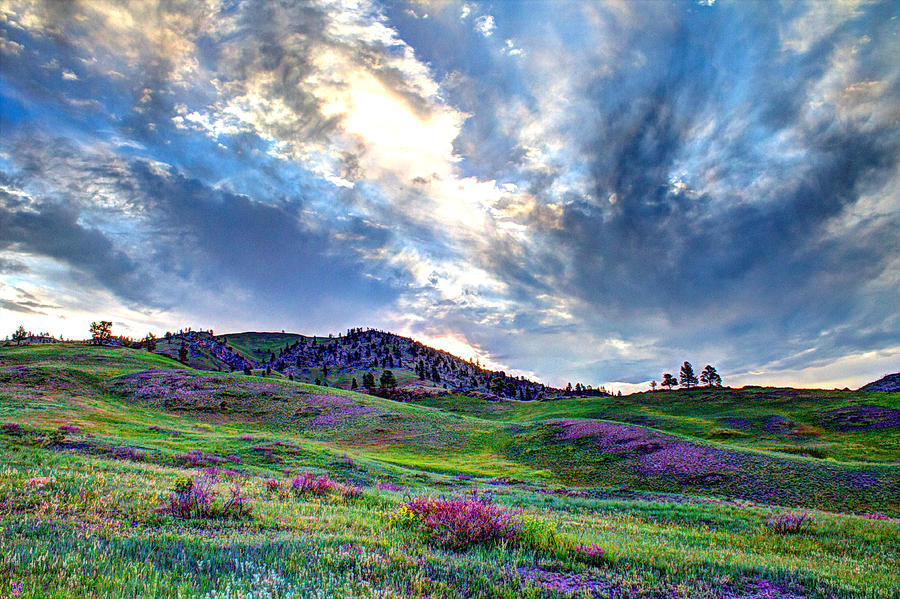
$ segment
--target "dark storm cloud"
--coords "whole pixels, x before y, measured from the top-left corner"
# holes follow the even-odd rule
[[[664,311],[673,321],[686,316],[694,326],[705,317],[714,331],[734,317],[775,324],[774,338],[759,338],[753,353],[785,351],[779,335],[799,337],[799,344],[814,344],[820,332],[843,320],[868,298],[862,287],[882,274],[896,255],[898,218],[886,216],[881,222],[829,235],[824,232],[867,193],[881,193],[895,171],[900,148],[897,126],[873,127],[867,120],[840,118],[836,112],[809,123],[809,90],[822,76],[838,44],[870,31],[867,20],[852,21],[802,53],[784,52],[768,15],[758,14],[755,7],[740,14],[709,12],[686,15],[667,35],[660,31],[644,38],[659,45],[629,41],[645,51],[650,68],[639,71],[626,70],[586,85],[586,99],[604,118],[571,133],[580,141],[582,155],[590,161],[596,202],[572,202],[565,207],[558,242],[572,256],[572,275],[557,283],[593,305],[612,306],[636,315],[643,308]],[[727,185],[710,194],[672,188],[670,176],[689,162],[696,142],[715,152],[712,143],[692,138],[692,132],[713,118],[724,136],[728,121],[745,120],[738,137],[720,154],[706,157]],[[803,148],[803,160],[764,154],[760,147],[783,134],[794,135]],[[739,197],[739,183],[769,172],[775,176],[750,199]],[[885,66],[867,76],[893,81],[886,101],[897,98],[896,65]],[[750,49],[732,32],[737,22],[755,41]],[[888,331],[882,342],[897,341],[899,330]]]
[[[200,278],[223,279],[246,285],[259,294],[278,294],[279,300],[289,306],[302,306],[309,302],[320,302],[322,289],[343,297],[348,303],[363,302],[380,305],[393,299],[397,293],[391,284],[369,275],[392,275],[376,263],[368,264],[364,256],[365,250],[383,248],[391,238],[387,231],[356,220],[350,221],[348,229],[353,243],[341,239],[341,227],[333,223],[325,230],[315,218],[305,223],[303,200],[296,198],[274,205],[254,201],[247,197],[214,190],[197,181],[173,172],[162,174],[139,162],[132,165],[131,173],[136,184],[135,192],[145,199],[143,204],[152,214],[154,237],[166,249],[157,253],[157,258],[169,268],[193,278],[192,271]]]
[[[70,266],[87,275],[92,283],[98,283],[114,291],[123,299],[134,301],[141,299],[148,283],[139,277],[137,264],[123,252],[116,249],[111,241],[99,230],[78,224],[78,211],[48,202],[22,209],[10,203],[0,204],[0,249],[16,251],[50,257]]]

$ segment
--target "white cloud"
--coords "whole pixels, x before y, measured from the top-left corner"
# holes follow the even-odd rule
[[[492,35],[495,28],[495,22],[493,16],[489,15],[482,15],[475,20],[475,29],[485,37],[488,37]]]

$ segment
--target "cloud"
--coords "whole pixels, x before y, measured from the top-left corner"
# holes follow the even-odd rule
[[[31,314],[45,314],[37,310],[36,310],[26,302],[22,302],[22,303],[10,300],[0,299],[0,308],[10,311]]]
[[[16,274],[29,272],[29,268],[23,261],[12,259],[6,259],[0,258],[0,274]]]
[[[715,364],[724,375],[825,372],[829,364],[859,364],[849,357],[896,345],[900,321],[891,295],[900,281],[896,256],[900,72],[890,4],[8,2],[1,20],[0,265],[3,280],[45,285],[46,318],[72,313],[78,285],[85,282],[104,296],[104,309],[139,328],[197,315],[246,327],[392,326],[475,350],[508,370],[540,373],[556,384],[619,382],[638,385],[687,360]],[[7,297],[21,311],[31,300]]]
[[[485,37],[490,37],[496,27],[493,16],[489,15],[483,15],[476,18],[474,25],[475,29],[482,35]]]

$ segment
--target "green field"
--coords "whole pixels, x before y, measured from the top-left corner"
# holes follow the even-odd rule
[[[693,390],[540,402],[485,401],[450,395],[414,404],[267,377],[193,370],[167,358],[136,350],[65,344],[0,348],[0,585],[0,595],[36,597],[689,597],[761,599],[765,597],[900,597],[900,441],[892,410],[900,410],[900,394],[777,389]],[[476,491],[515,513],[523,528],[510,538],[462,546],[441,544],[403,507],[415,496],[469,497]],[[176,517],[166,506],[173,489],[211,467],[222,502],[238,483],[253,512],[243,517]],[[322,495],[287,492],[277,482],[304,472],[327,476],[341,485]],[[779,530],[773,518],[807,513],[809,518],[795,532]],[[261,341],[228,334],[228,344],[242,351],[256,351]],[[602,558],[586,558],[583,545],[602,547]]]

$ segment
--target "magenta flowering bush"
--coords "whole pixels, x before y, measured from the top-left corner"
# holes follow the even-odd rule
[[[334,490],[340,490],[340,485],[324,475],[316,476],[309,472],[305,472],[295,477],[291,480],[291,488],[295,495],[313,495],[322,496],[327,494]]]
[[[0,430],[5,434],[12,436],[22,436],[25,432],[22,426],[16,423],[5,423],[0,426]]]
[[[169,494],[167,503],[163,510],[173,517],[182,519],[199,518],[211,519],[216,518],[230,518],[241,519],[251,517],[252,513],[251,499],[245,494],[239,482],[232,481],[227,490],[228,496],[223,498],[222,494],[214,489],[214,485],[219,482],[217,478],[209,474],[205,474],[194,479],[181,479],[177,482],[173,491]]]
[[[57,430],[62,433],[67,434],[77,434],[81,433],[81,428],[75,425],[66,424],[59,426]]]
[[[890,520],[890,517],[882,513],[866,513],[861,517],[871,520]]]
[[[774,532],[782,534],[790,534],[803,532],[811,523],[811,519],[806,511],[801,514],[786,512],[787,513],[771,514],[767,516],[767,523],[770,529]]]
[[[392,491],[399,491],[403,490],[403,487],[395,483],[391,482],[381,482],[375,485],[377,489]]]
[[[491,503],[480,498],[432,498],[423,496],[414,498],[405,504],[405,508],[418,523],[420,528],[435,543],[454,549],[463,549],[473,544],[494,541],[514,539],[522,528],[519,510],[511,510],[503,506]]]
[[[201,467],[219,464],[225,461],[223,458],[217,455],[203,452],[202,450],[194,449],[182,454],[178,454],[175,458],[176,464],[188,467]]]
[[[592,564],[597,564],[602,561],[603,549],[599,545],[593,544],[582,544],[574,547],[573,552],[576,558],[580,561]]]

